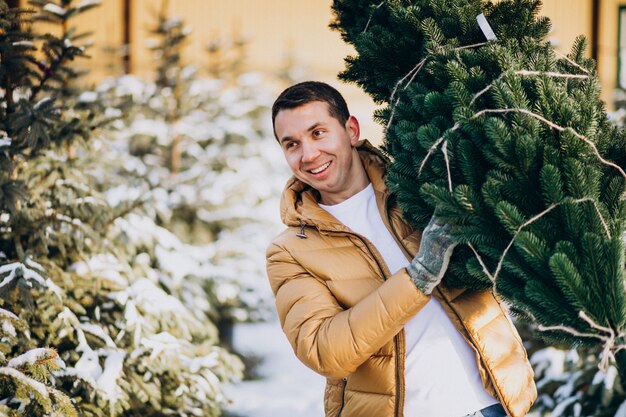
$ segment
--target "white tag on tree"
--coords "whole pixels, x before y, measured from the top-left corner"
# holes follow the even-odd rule
[[[489,41],[496,40],[497,38],[494,32],[489,24],[486,19],[483,13],[482,13],[476,17],[476,19],[484,35]]]

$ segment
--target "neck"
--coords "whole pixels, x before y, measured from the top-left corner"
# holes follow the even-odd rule
[[[320,204],[327,205],[327,206],[334,205],[341,203],[347,200],[366,188],[370,183],[369,179],[368,181],[353,192],[342,194],[335,194],[329,197],[324,195],[325,194],[320,193]]]
[[[361,160],[355,150],[356,158],[353,165],[355,169],[352,173],[350,187],[342,192],[334,193],[331,194],[320,192],[320,203],[326,205],[333,205],[341,203],[366,188],[370,182],[369,178]]]

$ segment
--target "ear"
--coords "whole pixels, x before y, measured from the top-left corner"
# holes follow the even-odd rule
[[[350,143],[354,148],[359,140],[360,136],[360,128],[358,120],[354,116],[350,116],[346,122],[345,126],[350,138]]]

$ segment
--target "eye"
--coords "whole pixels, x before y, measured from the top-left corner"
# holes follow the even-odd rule
[[[313,131],[313,136],[318,137],[319,137],[323,136],[324,130],[320,129],[317,129]]]
[[[296,143],[294,142],[287,142],[284,146],[286,150],[289,150],[295,147],[296,145]]]

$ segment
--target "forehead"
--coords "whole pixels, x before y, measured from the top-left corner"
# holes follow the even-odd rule
[[[316,123],[328,123],[336,119],[331,116],[328,103],[320,101],[313,101],[294,108],[280,110],[277,114],[275,120],[275,130],[280,138],[282,132],[296,130],[306,130]]]

